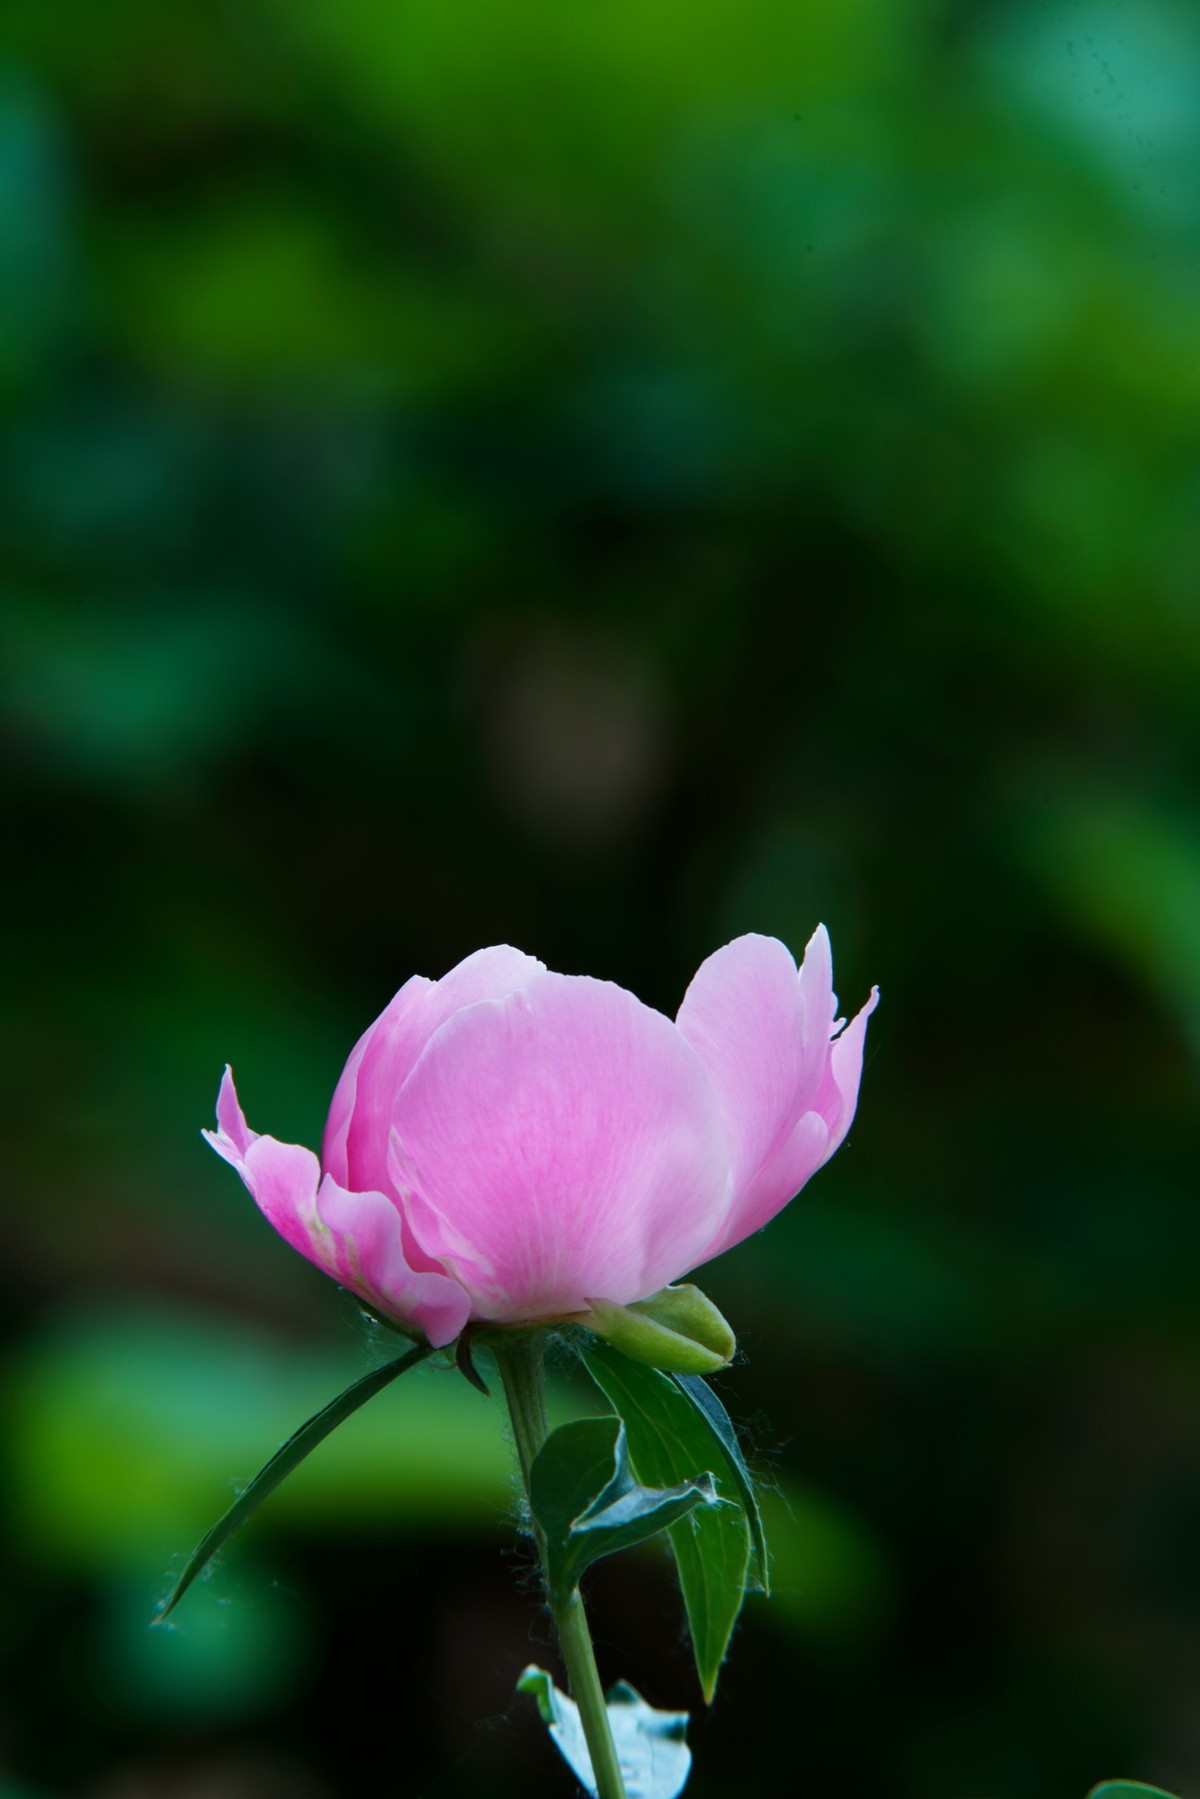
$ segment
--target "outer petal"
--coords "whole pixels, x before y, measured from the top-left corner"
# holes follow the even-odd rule
[[[206,1130],[201,1133],[218,1154],[233,1166],[240,1168],[241,1160],[258,1134],[249,1131],[236,1094],[231,1067],[226,1064],[218,1096],[216,1111],[219,1129],[215,1133]]]
[[[867,1020],[878,1002],[878,989],[873,989],[869,1001],[827,1050],[823,1078],[812,1105],[774,1155],[735,1202],[725,1226],[709,1253],[715,1256],[763,1226],[785,1206],[842,1143],[854,1115],[861,1073]]]
[[[236,1168],[262,1213],[286,1241],[319,1268],[397,1321],[416,1325],[436,1347],[454,1339],[469,1316],[470,1300],[461,1286],[442,1272],[415,1271],[404,1256],[400,1215],[393,1201],[376,1192],[348,1193],[327,1176],[322,1181],[317,1157],[308,1149],[247,1131],[228,1072],[222,1090],[225,1112],[220,1133],[203,1133],[215,1149]],[[238,1138],[246,1142],[244,1155],[238,1147]]]
[[[829,1132],[828,1158],[840,1146],[854,1117],[862,1071],[867,1021],[878,1004],[878,988],[873,988],[868,1001],[832,1045],[828,1067],[814,1106],[824,1119]]]
[[[347,1192],[327,1175],[321,1183],[316,1204],[324,1248],[321,1256],[312,1258],[337,1280],[376,1306],[384,1315],[415,1324],[436,1348],[456,1338],[470,1317],[471,1299],[461,1284],[443,1272],[412,1269],[405,1253],[400,1217],[394,1202],[378,1192]]]
[[[341,1183],[350,1183],[347,1142],[355,1105],[359,1070],[366,1052],[378,1031],[398,1029],[404,1017],[435,984],[424,977],[414,975],[396,994],[382,1013],[361,1035],[351,1052],[335,1089],[325,1127],[322,1149],[322,1165]]]
[[[804,1021],[803,1026],[806,1051],[815,1067],[823,1066],[824,1047],[840,1022],[836,1019],[837,999],[832,986],[832,953],[828,932],[824,924],[819,924],[808,943],[799,970],[799,980]]]
[[[432,1033],[459,1009],[485,999],[498,998],[524,987],[544,967],[540,962],[506,945],[476,951],[435,984],[417,976],[406,984],[356,1046],[336,1091],[325,1133],[324,1164],[337,1179],[354,1190],[392,1191],[388,1167],[388,1144],[396,1095]]]
[[[814,1097],[824,1073],[832,1013],[831,968],[827,933],[820,926],[808,949],[800,976],[789,950],[776,939],[755,935],[742,936],[707,958],[690,985],[678,1015],[678,1028],[706,1063],[727,1122],[733,1154],[733,1195],[740,1193],[789,1136]]]
[[[615,984],[543,972],[517,993],[461,1010],[433,1035],[398,1097],[393,1166],[413,1230],[428,1254],[442,1258],[472,1294],[476,1316],[509,1321],[579,1310],[592,1298],[627,1304],[657,1290],[692,1267],[726,1213],[729,1187],[728,1148],[706,1069],[672,1024]]]

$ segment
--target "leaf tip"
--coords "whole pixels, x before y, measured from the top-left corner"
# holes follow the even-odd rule
[[[520,1675],[516,1684],[516,1691],[523,1694],[529,1694],[536,1699],[543,1721],[550,1723],[554,1721],[553,1690],[553,1679],[544,1669],[532,1663],[527,1665]]]

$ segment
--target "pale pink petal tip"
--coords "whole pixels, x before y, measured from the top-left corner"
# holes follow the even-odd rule
[[[812,962],[814,972],[824,976],[829,984],[832,980],[832,953],[831,942],[828,930],[824,923],[819,923],[806,945],[802,966]]]
[[[828,1159],[844,1140],[855,1113],[862,1070],[867,1022],[879,1002],[879,987],[873,987],[869,999],[831,1045],[829,1071],[818,1100],[818,1107],[829,1129]]]
[[[805,1026],[806,1043],[811,1047],[837,1027],[835,1020],[837,1001],[833,988],[832,948],[827,928],[820,923],[808,943],[800,965],[799,978],[806,1013]]]
[[[205,1129],[200,1133],[218,1155],[244,1175],[244,1157],[257,1138],[257,1134],[249,1130],[237,1099],[231,1068],[226,1065],[219,1091],[216,1110],[218,1129],[214,1131]]]
[[[231,1066],[226,1064],[218,1095],[216,1112],[219,1129],[243,1157],[258,1134],[250,1132],[237,1096]]]

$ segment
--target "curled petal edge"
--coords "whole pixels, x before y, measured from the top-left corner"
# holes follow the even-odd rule
[[[832,1043],[826,1080],[816,1103],[824,1118],[829,1132],[829,1142],[825,1160],[829,1158],[844,1140],[855,1115],[862,1070],[867,1022],[879,1003],[879,988],[874,986],[866,1003]]]
[[[879,1001],[878,988],[873,988],[867,1002],[831,1043],[825,1074],[810,1105],[786,1140],[738,1198],[723,1229],[706,1254],[705,1261],[719,1255],[769,1223],[832,1156],[846,1136],[855,1115],[862,1068],[867,1022]]]
[[[261,1212],[289,1245],[327,1274],[402,1327],[419,1330],[435,1348],[456,1339],[468,1320],[472,1303],[465,1289],[448,1274],[413,1270],[404,1253],[400,1213],[392,1201],[379,1192],[350,1192],[322,1172],[313,1151],[248,1131],[228,1070],[222,1085],[217,1131],[202,1133],[213,1149],[236,1169]]]

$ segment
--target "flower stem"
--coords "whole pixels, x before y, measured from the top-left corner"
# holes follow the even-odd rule
[[[582,1598],[576,1586],[563,1602],[548,1601],[567,1674],[570,1693],[577,1705],[594,1772],[599,1799],[627,1799],[621,1769],[609,1721]],[[525,1493],[529,1494],[529,1477],[532,1463],[548,1434],[544,1364],[545,1331],[513,1331],[491,1339],[507,1399]],[[546,1563],[543,1537],[535,1517],[530,1520],[545,1575]]]

